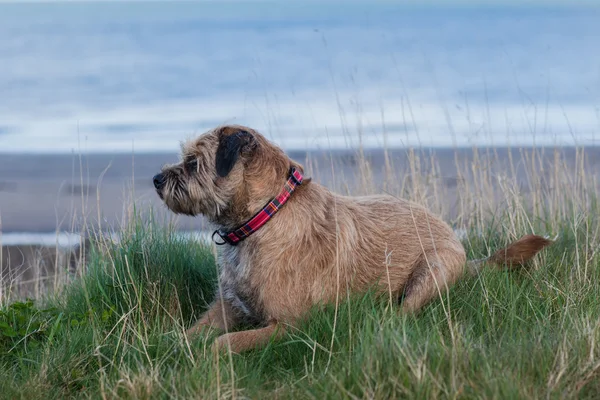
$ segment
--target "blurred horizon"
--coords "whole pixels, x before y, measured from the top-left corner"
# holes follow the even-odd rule
[[[600,126],[600,10],[587,1],[521,2],[408,2],[398,5],[388,1],[317,2],[245,1],[218,2],[98,1],[0,2],[0,93],[0,153],[112,153],[177,152],[181,141],[224,123],[240,123],[257,129],[287,150],[303,150],[421,146],[443,147],[527,145],[593,146]]]

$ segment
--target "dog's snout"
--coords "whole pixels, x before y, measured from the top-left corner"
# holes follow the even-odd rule
[[[159,190],[164,186],[165,181],[165,177],[161,172],[153,177],[153,183],[156,189]]]

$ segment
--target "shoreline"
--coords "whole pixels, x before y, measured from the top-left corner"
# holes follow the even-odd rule
[[[0,154],[0,232],[41,234],[60,231],[80,232],[84,226],[115,230],[133,214],[132,207],[133,202],[138,211],[153,210],[157,221],[177,221],[179,231],[205,230],[206,222],[200,217],[173,216],[160,201],[153,188],[151,179],[163,164],[177,161],[177,153],[143,153],[130,155],[119,154],[51,155]],[[368,149],[363,151],[364,159],[368,162],[369,180],[365,189],[364,166],[359,149],[327,151],[290,151],[287,155],[303,164],[308,175],[317,182],[340,194],[384,193],[385,182],[395,179],[399,185],[411,181],[413,172],[434,180],[438,186],[448,192],[449,201],[455,200],[462,181],[469,178],[463,175],[482,165],[498,176],[515,173],[518,185],[528,186],[528,178],[525,171],[535,154],[536,161],[549,167],[553,165],[556,153],[560,153],[565,170],[574,171],[582,166],[575,165],[582,150],[585,154],[585,171],[591,176],[600,176],[600,146],[587,146],[582,148],[568,147],[422,148],[410,150],[388,149]],[[512,157],[513,166],[508,165]]]

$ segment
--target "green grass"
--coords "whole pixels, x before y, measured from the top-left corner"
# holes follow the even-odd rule
[[[0,316],[0,397],[5,398],[49,399],[56,398],[297,398],[598,398],[600,394],[600,259],[595,233],[599,223],[592,214],[585,221],[556,223],[560,236],[556,244],[539,255],[530,269],[518,272],[488,271],[460,282],[444,298],[435,300],[417,316],[402,316],[388,299],[369,294],[357,295],[339,305],[314,312],[305,324],[265,349],[238,355],[216,356],[209,350],[214,334],[187,342],[183,333],[212,298],[216,272],[212,250],[138,220],[119,245],[100,241],[91,254],[89,268],[82,278],[45,303],[24,302],[3,306]],[[464,242],[471,256],[482,256],[511,240],[516,232],[503,229],[502,218],[483,237],[472,235]]]

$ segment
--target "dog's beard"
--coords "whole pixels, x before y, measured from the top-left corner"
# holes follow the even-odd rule
[[[169,177],[163,189],[159,192],[159,196],[170,210],[177,214],[182,214],[192,216],[196,216],[199,212],[198,208],[194,201],[191,199],[186,183],[177,177]]]
[[[210,184],[212,177],[200,173],[192,174],[187,174],[176,168],[163,170],[166,178],[164,186],[160,190],[156,190],[158,195],[169,210],[177,214],[192,216],[202,215],[206,217],[212,222],[216,224],[220,224],[220,217],[229,206],[231,195]]]

